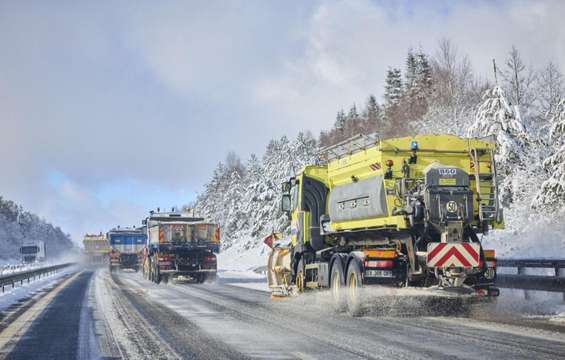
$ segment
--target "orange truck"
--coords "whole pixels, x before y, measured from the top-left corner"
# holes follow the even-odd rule
[[[143,222],[147,230],[147,246],[143,252],[143,271],[144,277],[156,283],[162,282],[167,283],[170,279],[185,280],[190,280],[200,283],[216,279],[217,263],[216,255],[219,251],[220,245],[220,230],[219,225],[207,222],[202,218],[194,217],[187,213],[173,212],[150,212],[150,216],[146,218]]]

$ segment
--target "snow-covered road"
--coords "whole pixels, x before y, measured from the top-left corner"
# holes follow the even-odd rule
[[[13,334],[2,354],[8,358],[59,358],[104,358],[153,359],[157,358],[226,359],[254,358],[263,359],[336,359],[445,358],[556,359],[565,357],[565,325],[499,312],[501,305],[485,305],[462,317],[419,315],[412,308],[408,315],[400,309],[382,314],[371,313],[359,318],[352,318],[346,314],[331,312],[328,294],[319,292],[281,301],[273,301],[264,290],[264,275],[224,271],[216,284],[173,283],[157,285],[144,280],[140,274],[124,272],[110,275],[104,268],[97,271],[84,271],[62,280],[68,282],[55,288],[56,293],[35,316],[29,316],[28,326]]]

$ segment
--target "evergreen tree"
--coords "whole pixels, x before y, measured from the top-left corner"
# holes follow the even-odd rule
[[[346,118],[345,114],[343,110],[339,110],[341,111],[338,111],[336,116],[336,120],[334,124],[334,128],[337,129],[342,130],[345,128],[346,124]]]
[[[389,68],[386,75],[385,84],[385,91],[384,95],[385,101],[385,107],[389,108],[399,104],[403,93],[403,89],[402,78],[400,69],[396,68]]]
[[[562,215],[565,211],[564,203],[565,205],[565,143],[564,139],[565,135],[565,99],[562,99],[558,106],[554,117],[552,120],[553,124],[550,135],[551,139],[561,146],[554,154],[544,161],[544,167],[551,176],[542,184],[541,189],[533,203],[534,208],[543,208]]]
[[[503,201],[506,205],[513,201],[513,196],[514,190],[512,183],[512,176],[520,170],[524,169],[527,162],[526,157],[526,149],[529,144],[529,138],[519,113],[517,106],[511,107],[502,88],[497,86],[485,92],[482,102],[478,109],[474,124],[469,128],[468,135],[478,137],[494,136],[497,143],[496,161],[498,166],[498,172],[502,178]]]
[[[405,84],[405,88],[408,93],[411,90],[416,80],[418,63],[417,64],[417,59],[411,48],[408,53],[406,61]]]
[[[347,118],[348,122],[352,122],[353,123],[359,120],[360,118],[357,108],[355,104],[353,104],[348,113]]]
[[[423,52],[419,52],[416,56],[416,62],[415,83],[417,91],[422,97],[427,95],[431,90],[432,86],[432,70],[429,61],[427,57]]]
[[[369,124],[369,129],[376,129],[379,127],[381,118],[381,110],[374,95],[370,95],[367,101],[366,112],[366,119]]]

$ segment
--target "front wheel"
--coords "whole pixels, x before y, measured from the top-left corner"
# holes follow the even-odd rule
[[[361,271],[357,262],[353,260],[349,264],[347,272],[347,305],[349,314],[353,316],[360,316],[362,312],[361,290],[363,285],[362,280]]]
[[[333,263],[330,278],[330,285],[333,303],[334,310],[337,312],[341,312],[345,310],[346,305],[345,301],[344,292],[345,281],[344,276],[343,266],[340,259],[336,259]]]

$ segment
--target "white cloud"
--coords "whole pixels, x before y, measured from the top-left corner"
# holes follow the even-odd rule
[[[432,6],[431,2],[417,2],[409,12],[402,8],[364,0],[356,1],[330,1],[322,3],[310,17],[306,35],[307,39],[302,56],[288,60],[282,71],[267,75],[256,82],[255,99],[266,108],[275,108],[281,112],[275,115],[278,119],[290,119],[290,127],[296,129],[306,124],[314,130],[328,128],[339,107],[348,107],[353,103],[364,102],[369,93],[382,95],[385,71],[389,66],[402,67],[408,48],[420,48],[427,52],[434,52],[440,38],[450,38],[459,49],[460,55],[467,55],[481,76],[490,78],[491,60],[495,57],[501,64],[512,45],[517,45],[527,63],[539,66],[550,60],[556,61],[565,71],[565,29],[562,25],[562,15],[565,11],[565,2],[534,2],[516,1],[500,3],[482,1],[470,3],[447,3],[448,11]]]

